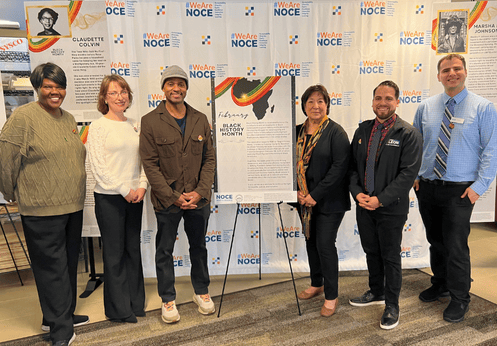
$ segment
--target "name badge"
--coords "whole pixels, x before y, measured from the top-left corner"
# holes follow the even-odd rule
[[[465,120],[466,119],[453,117],[451,120],[452,123],[463,124]]]
[[[393,139],[389,139],[387,143],[386,142],[386,146],[400,147],[400,140]]]

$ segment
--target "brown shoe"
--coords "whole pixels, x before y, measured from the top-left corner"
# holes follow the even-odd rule
[[[324,292],[324,286],[320,286],[314,293],[309,293],[305,291],[305,290],[299,293],[298,296],[299,299],[304,300],[310,299]]]
[[[338,304],[338,302],[337,297],[335,300],[331,300],[335,302],[334,306],[331,309],[326,307],[325,304],[322,306],[320,314],[324,317],[328,317],[332,316],[335,312],[336,308]],[[325,302],[326,304],[326,299]]]

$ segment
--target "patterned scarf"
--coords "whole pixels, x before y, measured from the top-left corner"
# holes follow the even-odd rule
[[[308,167],[312,152],[320,138],[322,133],[329,123],[329,118],[325,115],[318,127],[311,136],[307,145],[305,145],[306,137],[306,130],[309,120],[306,120],[300,130],[297,140],[297,178],[299,190],[305,195],[309,193],[306,181],[306,171]],[[303,231],[307,240],[310,236],[310,224],[312,209],[312,207],[308,207],[304,205],[301,205],[301,216]]]

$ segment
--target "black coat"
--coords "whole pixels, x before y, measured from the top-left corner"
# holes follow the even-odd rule
[[[312,197],[317,203],[313,209],[313,213],[323,213],[325,214],[350,210],[350,198],[348,192],[348,179],[347,174],[350,158],[350,145],[347,134],[341,126],[330,119],[329,124],[323,132],[318,142],[313,150],[306,173],[306,180],[309,192]],[[296,130],[298,135],[303,124],[297,126]]]
[[[383,140],[380,146],[378,158],[375,167],[375,186],[373,195],[377,197],[383,207],[378,208],[377,211],[386,214],[407,214],[409,207],[409,192],[418,174],[421,163],[422,151],[422,136],[417,129],[397,116],[396,121]],[[352,141],[352,152],[350,184],[350,191],[354,200],[359,193],[365,193],[365,174],[368,144],[375,119],[362,122],[356,131]]]

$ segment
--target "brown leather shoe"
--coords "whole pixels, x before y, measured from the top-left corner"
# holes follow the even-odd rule
[[[331,309],[328,308],[324,305],[322,306],[320,314],[324,317],[328,317],[332,316],[335,313],[338,303],[337,297],[335,300],[333,300],[335,303],[333,308]],[[326,303],[326,300],[325,301]]]
[[[313,293],[309,293],[304,290],[305,291],[301,291],[298,295],[298,298],[302,300],[306,300],[314,297],[324,292],[324,286],[322,286],[318,288],[318,290]]]

